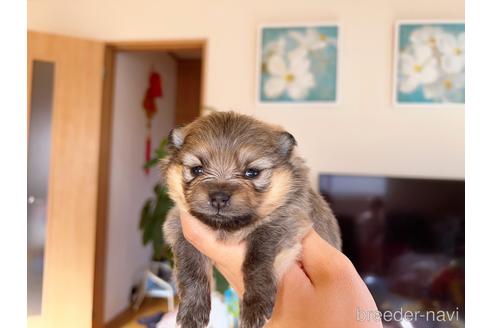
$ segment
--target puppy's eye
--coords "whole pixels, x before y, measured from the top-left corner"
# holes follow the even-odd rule
[[[192,168],[191,169],[191,174],[196,177],[202,175],[204,172],[204,170],[202,166],[196,166]]]
[[[260,172],[259,170],[253,168],[249,168],[251,169],[247,169],[244,173],[244,176],[249,179],[252,179],[258,176]]]

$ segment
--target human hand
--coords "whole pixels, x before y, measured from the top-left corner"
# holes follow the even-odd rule
[[[278,291],[272,317],[266,327],[271,328],[310,327],[379,328],[383,326],[377,321],[357,321],[356,311],[376,311],[377,307],[369,291],[348,258],[321,238],[312,228],[302,242],[303,249],[301,259],[286,272],[278,286]],[[181,212],[181,222],[184,236],[197,249],[212,260],[214,264],[229,282],[236,292],[242,297],[244,290],[243,278],[241,269],[246,251],[246,243],[227,243],[216,240],[215,235],[210,228],[186,212]]]

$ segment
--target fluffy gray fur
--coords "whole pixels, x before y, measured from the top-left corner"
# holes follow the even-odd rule
[[[259,121],[251,117],[231,112],[218,112],[199,118],[183,128],[173,130],[170,134],[170,156],[162,163],[162,174],[176,207],[169,213],[164,227],[165,239],[172,247],[175,257],[175,267],[180,303],[177,322],[183,328],[204,328],[209,322],[212,262],[197,250],[184,238],[180,222],[178,208],[189,212],[214,230],[218,239],[246,241],[247,249],[242,269],[245,289],[241,304],[240,328],[261,328],[271,316],[277,291],[277,285],[286,269],[298,259],[301,249],[301,240],[312,226],[321,237],[337,248],[341,247],[340,231],[334,215],[322,197],[310,187],[304,161],[297,156],[295,150],[296,142],[293,136],[282,129]]]

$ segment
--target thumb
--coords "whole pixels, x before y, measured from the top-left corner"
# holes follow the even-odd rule
[[[185,211],[181,211],[180,216],[183,233],[186,239],[203,254],[210,258],[214,262],[222,263],[233,258],[240,258],[241,262],[244,257],[245,249],[244,243],[229,242],[217,240],[217,234],[209,227],[187,212]]]
[[[194,217],[186,211],[182,210],[181,209],[180,214],[181,224],[184,236],[194,247],[204,254],[208,256],[213,253],[214,245],[216,241],[214,236],[214,232],[207,226]]]

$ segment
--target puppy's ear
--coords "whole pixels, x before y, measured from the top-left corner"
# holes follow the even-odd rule
[[[297,143],[293,135],[288,132],[285,131],[280,133],[279,140],[279,150],[282,155],[286,157],[289,157],[292,151],[297,144]]]
[[[183,128],[175,128],[170,131],[168,138],[168,146],[170,150],[175,151],[180,150],[184,142],[185,135],[184,134]]]

